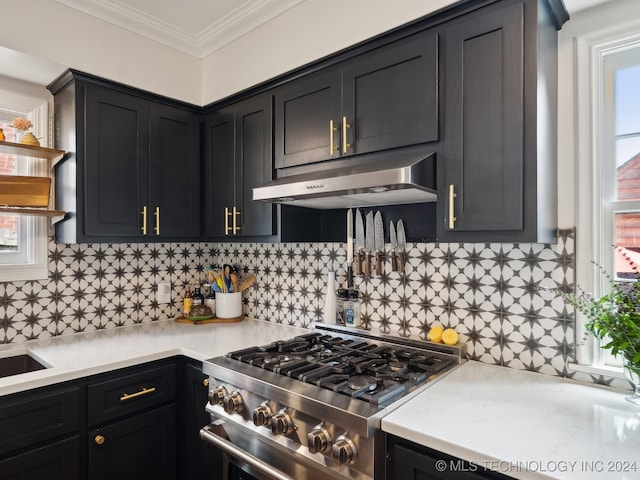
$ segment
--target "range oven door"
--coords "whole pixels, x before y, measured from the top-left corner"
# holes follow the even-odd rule
[[[278,447],[225,420],[218,419],[200,430],[200,437],[206,442],[220,450],[223,454],[223,480],[231,480],[239,477],[237,472],[241,469],[242,479],[247,477],[243,474],[248,473],[259,480],[325,480],[329,478],[341,478],[349,480],[353,477],[338,476],[329,469],[323,470],[295,453]]]

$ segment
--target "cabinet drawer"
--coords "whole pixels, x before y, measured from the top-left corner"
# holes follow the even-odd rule
[[[149,408],[173,400],[175,396],[175,378],[176,374],[175,365],[168,365],[149,369],[136,373],[91,384],[88,388],[88,425],[93,425]]]
[[[0,456],[7,452],[35,444],[75,431],[79,428],[79,387],[49,393],[34,393],[14,396],[0,402],[0,432],[12,432],[8,435],[0,435]]]

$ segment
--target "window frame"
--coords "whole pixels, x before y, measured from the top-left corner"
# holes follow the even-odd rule
[[[613,102],[613,88],[605,83],[604,57],[631,48],[640,48],[640,21],[635,20],[617,28],[603,27],[599,30],[580,31],[580,27],[592,24],[599,11],[595,11],[591,17],[584,20],[573,39],[575,62],[573,68],[575,94],[574,101],[575,122],[576,224],[579,239],[576,243],[576,284],[582,289],[599,297],[607,292],[608,282],[601,272],[599,265],[607,272],[613,272],[614,264],[615,213],[640,210],[640,202],[617,202],[615,196],[615,169],[608,168],[604,159],[609,156],[615,160],[615,132],[611,109],[606,108],[607,102]],[[569,365],[569,369],[588,373],[624,378],[621,362],[600,347],[601,342],[585,331],[585,317],[576,311],[575,335],[576,339],[575,359],[577,363]],[[614,12],[612,16],[630,14],[621,10]]]

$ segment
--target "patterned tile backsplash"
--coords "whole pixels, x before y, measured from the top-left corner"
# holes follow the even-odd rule
[[[342,243],[299,243],[277,244],[253,243],[85,244],[66,245],[49,242],[49,280],[0,283],[0,343],[13,343],[47,337],[175,318],[179,314],[185,285],[205,280],[205,266],[228,263],[239,265],[244,274],[255,273],[258,283],[244,294],[244,315],[274,322],[306,326],[322,319],[327,273],[335,271],[338,285],[345,284],[346,249]],[[537,287],[574,289],[575,230],[562,230],[557,244],[459,244],[415,243],[408,246],[405,275],[391,271],[390,258],[384,257],[383,275],[369,279],[355,278],[354,282],[360,293],[363,327],[401,336],[414,335],[425,337],[433,323],[455,328],[466,345],[469,357],[483,362],[559,376],[573,376],[565,367],[573,357],[574,331],[573,314],[555,294]],[[155,290],[158,282],[170,282],[172,286],[172,304],[157,305]]]

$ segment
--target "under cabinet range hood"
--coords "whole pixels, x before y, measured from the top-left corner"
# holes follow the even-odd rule
[[[253,189],[253,199],[263,201],[317,209],[332,209],[432,202],[436,201],[435,183],[436,179],[435,153],[428,154],[412,152],[403,149],[397,152],[385,152],[384,156],[377,154],[358,159],[358,164],[316,171],[279,178],[262,186]]]

